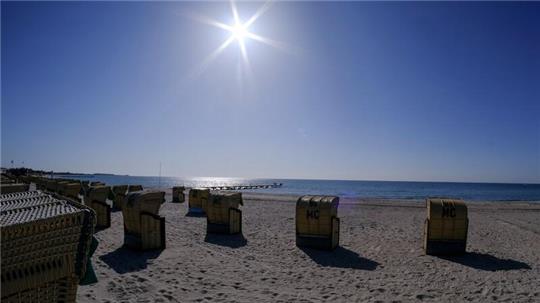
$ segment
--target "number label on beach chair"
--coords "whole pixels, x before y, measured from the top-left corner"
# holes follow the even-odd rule
[[[442,217],[449,217],[453,218],[456,217],[456,211],[455,206],[451,203],[442,201]]]
[[[319,210],[317,209],[309,209],[306,211],[306,215],[307,219],[319,219]]]

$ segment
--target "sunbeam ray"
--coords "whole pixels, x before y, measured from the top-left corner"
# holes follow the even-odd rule
[[[207,67],[212,61],[216,59],[223,50],[230,44],[234,41],[234,36],[231,36],[226,40],[216,49],[204,59],[200,66],[192,73],[192,77],[195,78],[199,76]]]
[[[247,28],[252,24],[261,16],[270,8],[273,2],[270,0],[268,1],[266,1],[263,6],[259,8],[259,9],[248,21],[244,23],[244,27]]]
[[[299,51],[290,46],[282,42],[264,37],[247,31],[246,36],[249,38],[260,42],[271,46],[278,49],[285,51],[285,52],[294,53],[298,52]]]
[[[251,71],[250,64],[246,49],[244,41],[238,41],[240,42],[239,45],[241,50],[243,61],[247,71],[251,74]]]
[[[232,27],[228,25],[218,21],[202,15],[197,14],[190,12],[191,13],[187,13],[181,14],[191,19],[198,21],[205,24],[209,25],[229,31],[233,29]]]
[[[234,0],[231,0],[230,3],[231,3],[231,7],[233,15],[235,22],[235,24],[240,24],[240,21],[237,9]]]

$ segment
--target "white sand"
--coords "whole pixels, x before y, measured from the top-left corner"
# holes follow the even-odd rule
[[[206,217],[186,217],[187,204],[164,203],[160,212],[166,219],[167,248],[162,251],[141,253],[122,248],[123,236],[122,212],[113,212],[112,227],[96,233],[100,243],[93,260],[99,283],[92,285],[79,287],[78,298],[80,302],[295,302],[433,301],[453,302],[460,301],[489,301],[540,302],[540,204],[469,203],[469,238],[466,255],[453,258],[442,258],[424,255],[422,249],[422,230],[426,213],[422,202],[378,201],[372,200],[342,201],[338,210],[341,221],[341,247],[332,252],[299,249],[295,246],[294,197],[246,195],[243,208],[243,232],[245,239],[234,236],[206,236]]]

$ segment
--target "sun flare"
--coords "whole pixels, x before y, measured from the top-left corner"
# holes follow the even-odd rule
[[[198,21],[217,27],[230,33],[229,37],[224,41],[211,53],[204,59],[196,74],[199,74],[214,60],[229,46],[235,41],[237,42],[240,50],[243,63],[249,76],[250,72],[250,62],[248,55],[246,44],[246,40],[252,40],[283,50],[288,51],[287,47],[281,42],[267,38],[250,31],[251,25],[268,10],[271,5],[272,0],[266,2],[246,21],[241,21],[237,7],[235,2],[232,0],[230,1],[233,20],[233,24],[225,24],[214,19],[203,16],[192,16]]]
[[[245,38],[246,38],[248,34],[248,30],[247,29],[243,24],[239,23],[238,23],[233,26],[232,25],[230,31],[235,39],[239,42],[243,42]]]

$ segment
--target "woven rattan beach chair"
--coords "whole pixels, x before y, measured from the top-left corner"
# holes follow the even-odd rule
[[[113,208],[122,210],[121,209],[123,208],[124,202],[128,188],[128,185],[117,185],[112,187],[112,192],[114,196],[113,201]]]
[[[183,186],[174,186],[172,189],[172,202],[177,203],[181,203],[185,202],[185,193],[184,195],[185,187]]]
[[[123,208],[122,212],[124,219],[124,244],[128,247],[140,250],[165,249],[165,222],[164,218],[159,216],[159,209],[164,200],[165,193],[158,191],[140,191],[138,192],[127,193],[126,202]]]
[[[1,302],[75,302],[77,289],[80,280],[86,272],[89,250],[94,230],[95,218],[94,212],[82,204],[67,200],[60,200],[40,192],[31,192],[27,195],[20,195],[18,200],[14,195],[0,195],[0,215],[1,237],[0,245],[1,257]]]
[[[188,209],[188,214],[205,214],[205,208],[209,198],[210,194],[210,190],[206,188],[193,188],[189,190]]]
[[[337,213],[339,202],[339,197],[331,196],[302,196],[297,200],[296,207],[296,244],[300,247],[307,247],[332,250],[336,248],[339,244],[340,222]]]
[[[242,213],[239,207],[243,202],[241,193],[219,193],[211,192],[206,206],[207,224],[207,233],[213,233],[236,234],[242,232]]]
[[[96,228],[101,229],[107,228],[111,226],[111,208],[106,202],[108,195],[109,195],[110,187],[106,186],[92,186],[88,188],[85,194],[84,203],[91,208],[96,212],[97,219]]]

